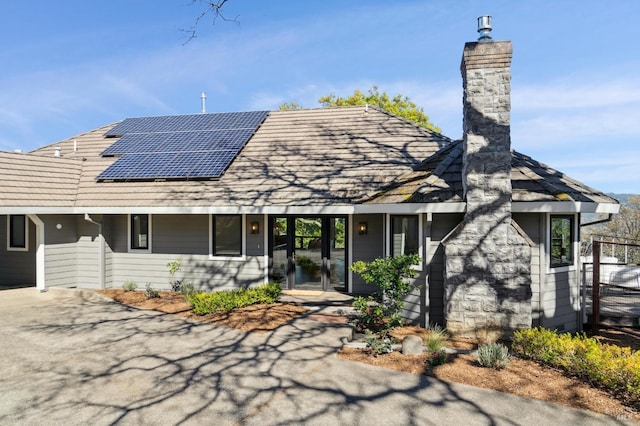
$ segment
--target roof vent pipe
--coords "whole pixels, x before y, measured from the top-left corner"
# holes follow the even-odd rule
[[[55,147],[54,153],[54,157],[60,157],[61,155],[61,148],[59,147]]]
[[[201,94],[201,112],[202,114],[206,113],[206,93],[203,91]]]
[[[77,152],[78,148],[77,144],[77,140],[75,138],[73,141],[73,151],[76,152]]]
[[[478,41],[482,42],[491,41],[492,37],[488,34],[492,31],[492,17],[488,15],[478,17],[478,30],[477,30],[480,34]]]

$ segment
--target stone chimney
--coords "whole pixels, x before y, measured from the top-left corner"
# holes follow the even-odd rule
[[[448,331],[455,335],[473,336],[492,340],[510,335],[514,330],[531,327],[531,242],[511,218],[510,91],[510,70],[512,47],[510,41],[493,41],[485,34],[480,41],[467,43],[464,49],[461,67],[463,83],[463,129],[464,133],[462,177],[466,207],[465,219],[443,242],[445,249],[445,320]]]

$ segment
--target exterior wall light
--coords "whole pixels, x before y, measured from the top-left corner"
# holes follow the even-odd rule
[[[259,234],[260,230],[259,222],[255,221],[250,223],[250,233],[253,234]]]
[[[358,226],[358,231],[359,235],[367,235],[368,231],[368,223],[366,222],[360,222]]]

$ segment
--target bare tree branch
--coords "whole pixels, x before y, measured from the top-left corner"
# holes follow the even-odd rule
[[[233,22],[239,24],[238,17],[239,15],[234,18],[227,18],[223,13],[223,8],[228,0],[221,0],[217,1],[209,0],[191,0],[190,6],[199,4],[204,7],[200,15],[195,20],[194,24],[188,29],[179,29],[187,36],[187,40],[182,44],[185,45],[193,39],[197,37],[197,30],[200,23],[207,17],[212,16],[211,23],[213,26],[217,20],[220,19],[227,22]]]

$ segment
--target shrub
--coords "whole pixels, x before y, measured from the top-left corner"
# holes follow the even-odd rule
[[[170,275],[170,280],[169,280],[172,290],[173,291],[177,292],[181,291],[182,280],[174,280],[175,273],[180,270],[181,264],[181,258],[179,257],[175,260],[171,261],[166,264]]]
[[[145,290],[145,294],[147,299],[154,298],[158,298],[159,296],[159,291],[153,288],[150,283],[147,283],[146,286]]]
[[[503,369],[509,362],[508,348],[504,345],[500,343],[489,343],[480,345],[478,348],[476,356],[478,363],[482,366],[497,369]]]
[[[194,285],[190,282],[186,283],[181,283],[180,288],[179,290],[182,295],[186,298],[196,293]]]
[[[445,330],[440,326],[436,324],[428,326],[428,334],[423,338],[423,342],[429,352],[437,352],[441,351],[444,345],[447,336]]]
[[[234,309],[254,304],[261,303],[269,304],[277,302],[282,291],[278,283],[270,283],[256,288],[248,289],[243,289],[206,293],[195,293],[187,297],[193,308],[193,312],[200,315],[222,311],[230,311]]]
[[[440,350],[429,352],[429,354],[427,360],[430,365],[435,366],[445,364],[447,359],[446,355],[446,351],[443,349],[438,349]]]
[[[415,276],[416,272],[412,267],[420,262],[420,257],[416,254],[392,257],[378,258],[370,262],[357,261],[352,264],[350,269],[359,275],[368,284],[375,284],[381,289],[381,295],[380,308],[372,308],[375,299],[370,297],[366,299],[367,303],[360,302],[353,305],[363,315],[369,315],[370,318],[363,318],[378,325],[381,321],[385,328],[393,328],[403,324],[400,314],[404,305],[404,298],[415,287],[407,280]]]
[[[122,288],[126,291],[133,291],[137,288],[137,284],[136,282],[132,280],[127,280],[122,286]]]
[[[360,313],[360,314],[356,320],[356,325],[359,330],[379,331],[386,328],[384,313],[384,308],[372,297],[365,297],[359,296],[354,298],[353,303],[354,309]]]
[[[382,331],[381,333],[372,335],[364,339],[367,348],[372,351],[377,355],[379,355],[392,352],[392,346],[396,340],[388,335],[386,331]]]
[[[572,335],[567,333],[563,334],[541,328],[516,331],[511,349],[520,356],[563,369],[572,374],[612,390],[617,391],[629,392],[636,398],[640,397],[640,352],[634,351],[627,347],[620,347],[613,345],[603,344],[583,334]]]

